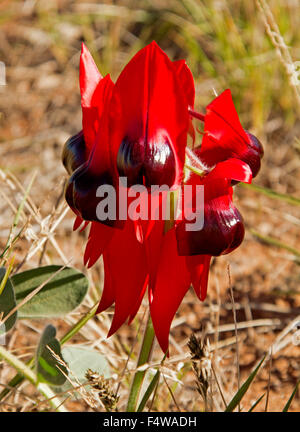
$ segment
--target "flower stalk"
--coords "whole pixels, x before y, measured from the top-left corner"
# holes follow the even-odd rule
[[[143,337],[143,339],[137,364],[137,369],[143,365],[149,362],[152,353],[153,343],[154,345],[155,334],[151,318],[150,313],[149,313]],[[131,386],[127,407],[127,412],[136,412],[139,396],[146,372],[146,370],[136,370]]]

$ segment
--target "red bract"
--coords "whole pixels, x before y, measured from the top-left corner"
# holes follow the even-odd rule
[[[137,53],[124,69],[114,85],[109,76],[102,78],[89,52],[83,44],[80,62],[80,84],[83,119],[83,130],[67,141],[63,154],[64,165],[71,176],[66,187],[66,200],[76,215],[74,230],[84,223],[82,230],[91,221],[88,241],[83,261],[89,268],[103,255],[105,276],[103,293],[97,312],[101,312],[114,304],[115,311],[108,336],[112,335],[127,320],[131,322],[139,308],[147,287],[151,315],[156,335],[163,351],[167,351],[169,332],[172,320],[184,296],[191,285],[202,302],[206,296],[210,261],[212,256],[228,253],[238,247],[244,237],[244,227],[242,218],[232,201],[232,182],[250,182],[259,169],[262,149],[258,140],[242,129],[228,89],[209,105],[205,116],[194,112],[195,89],[192,74],[183,60],[171,62],[164,52],[154,42]],[[204,201],[196,209],[193,196],[188,210],[173,221],[156,220],[149,216],[147,220],[97,220],[96,209],[99,200],[96,196],[96,190],[101,185],[113,185],[118,192],[120,177],[126,177],[128,185],[160,186],[166,184],[173,190],[179,190],[183,185],[204,186]],[[203,119],[205,132],[201,146],[192,152],[186,148],[188,132],[195,138],[192,117]],[[204,223],[202,229],[190,232],[186,228],[189,211],[204,212]],[[166,205],[167,193],[162,193],[156,206],[163,214]],[[187,152],[188,163],[203,172],[198,175],[184,169]],[[152,198],[150,194],[143,192],[140,197],[144,202]]]

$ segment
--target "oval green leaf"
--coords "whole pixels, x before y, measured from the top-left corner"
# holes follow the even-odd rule
[[[86,383],[86,379],[85,375],[88,369],[90,369],[95,372],[99,374],[104,376],[104,378],[109,378],[111,373],[108,362],[104,356],[98,352],[92,349],[84,347],[78,346],[69,346],[62,349],[62,353],[65,360],[66,361],[71,372],[70,377],[74,381],[75,377],[80,384]],[[73,387],[68,381],[63,385],[56,389],[57,392],[63,392],[68,390]]]
[[[15,275],[11,278],[15,289],[17,305],[42,284],[46,284],[29,301],[19,308],[19,318],[33,318],[56,317],[64,316],[76,308],[81,303],[87,292],[88,288],[88,281],[85,275],[77,270],[72,268],[55,265],[51,265],[25,271]]]
[[[48,383],[49,384],[57,386],[65,384],[66,379],[65,375],[69,375],[68,374],[67,368],[62,364],[60,360],[66,363],[62,356],[60,344],[56,337],[56,330],[54,326],[48,325],[42,334],[36,353],[36,368],[38,379],[39,381]],[[52,350],[55,354],[54,356],[51,350]]]
[[[16,300],[13,286],[9,277],[4,288],[0,295],[0,318],[4,319],[8,314],[16,305]],[[11,329],[15,325],[17,318],[17,312],[16,312],[11,316],[2,324],[0,324],[0,335],[2,335]],[[5,275],[6,271],[5,267],[0,267],[0,285]]]

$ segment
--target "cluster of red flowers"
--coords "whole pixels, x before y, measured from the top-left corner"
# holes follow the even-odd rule
[[[115,311],[109,334],[113,335],[126,320],[132,321],[138,310],[147,287],[151,315],[156,335],[164,353],[168,348],[168,339],[171,322],[184,296],[191,285],[200,299],[204,300],[206,296],[209,268],[211,257],[229,253],[240,245],[244,236],[243,218],[232,202],[233,186],[237,181],[249,183],[259,170],[263,149],[258,139],[242,128],[232,100],[230,90],[226,90],[207,106],[205,115],[194,111],[195,88],[192,75],[184,60],[172,62],[156,43],[152,42],[136,54],[123,70],[114,85],[109,75],[102,78],[87,48],[83,44],[80,62],[80,83],[83,124],[83,130],[67,141],[63,154],[64,164],[70,176],[66,189],[66,200],[76,215],[74,228],[91,223],[84,259],[89,268],[103,255],[105,274],[104,289],[98,309],[98,313],[115,304]],[[96,195],[97,187],[106,184],[113,185],[117,190],[119,176],[127,177],[128,185],[142,184],[148,188],[152,185],[166,185],[177,191],[183,184],[204,185],[204,225],[200,231],[188,231],[186,227],[187,221],[184,217],[167,224],[164,220],[153,221],[112,220],[98,221],[95,209],[99,200]],[[191,150],[187,148],[188,134],[196,141],[194,126],[195,121],[205,122],[201,145]],[[186,174],[185,165],[193,168]]]

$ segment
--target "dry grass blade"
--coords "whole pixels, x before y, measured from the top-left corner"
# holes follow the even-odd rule
[[[169,385],[165,376],[163,373],[161,373],[164,381],[167,387],[169,394],[170,394],[173,401],[179,413],[180,411],[181,413],[181,410],[177,402],[173,392]]]
[[[240,366],[239,351],[239,344],[238,339],[237,324],[236,313],[235,304],[232,286],[231,281],[230,267],[228,263],[227,267],[228,277],[232,307],[235,328],[236,346],[236,365],[237,369],[238,389],[239,392],[240,388],[240,369],[239,364]],[[240,412],[240,404],[238,404],[238,408]]]
[[[267,393],[265,405],[265,412],[267,412],[268,411],[269,399],[270,392],[271,380],[272,361],[273,358],[272,353],[272,346],[271,349],[269,360],[268,380]]]

